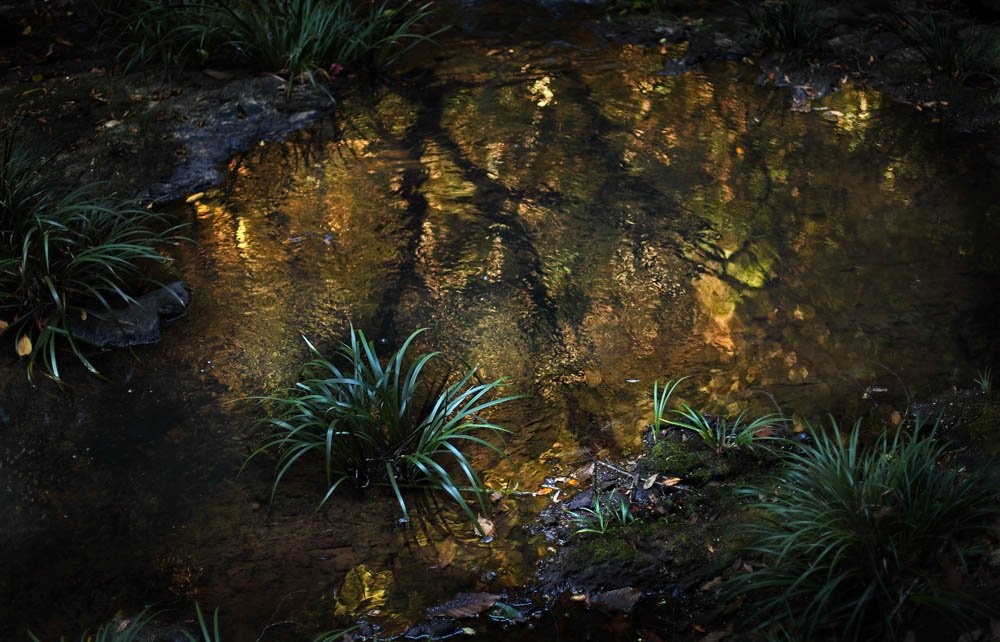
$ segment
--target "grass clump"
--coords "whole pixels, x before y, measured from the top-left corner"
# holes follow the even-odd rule
[[[599,493],[595,491],[593,508],[584,507],[576,511],[568,511],[569,520],[577,527],[576,534],[591,533],[604,534],[616,527],[624,527],[636,519],[630,511],[629,503],[620,497],[618,497],[617,507],[612,507],[612,502],[610,498],[603,502]]]
[[[429,372],[432,366],[445,363],[441,352],[430,352],[410,361],[406,351],[422,330],[414,331],[383,366],[371,342],[352,325],[350,342],[342,345],[331,361],[325,358],[307,341],[316,358],[305,365],[300,381],[294,387],[265,399],[276,405],[277,413],[258,422],[271,428],[271,435],[246,461],[272,449],[279,451],[272,497],[285,473],[303,457],[316,457],[323,462],[327,490],[320,503],[320,508],[344,482],[363,487],[373,483],[390,485],[406,518],[409,512],[401,488],[412,487],[443,491],[456,501],[478,531],[481,527],[463,493],[473,493],[482,512],[486,513],[483,482],[463,452],[463,445],[479,445],[506,457],[500,447],[476,434],[485,431],[500,439],[509,430],[481,419],[480,413],[520,396],[487,399],[489,394],[506,384],[504,379],[482,384],[472,384],[477,368],[471,368],[458,380],[449,384],[451,367],[435,378]],[[460,483],[441,462],[446,459],[460,474]]]
[[[344,0],[217,0],[213,1],[141,0],[137,10],[125,17],[127,43],[122,53],[130,66],[161,60],[171,67],[192,63],[223,63],[250,64],[260,70],[282,74],[290,88],[294,80],[303,79],[315,83],[331,77],[344,70],[365,72],[379,70],[397,62],[416,45],[435,36],[419,34],[416,28],[432,14],[430,3],[418,6],[409,0],[395,6],[387,2],[367,2],[360,5]]]
[[[86,632],[80,638],[81,642],[136,642],[145,639],[146,628],[150,621],[155,615],[144,611],[131,620],[113,620],[102,625],[94,633]],[[42,642],[37,636],[29,631],[28,636],[31,642]],[[65,642],[66,638],[61,636],[60,641]]]
[[[797,639],[810,639],[822,631],[837,630],[838,639],[901,639],[916,615],[931,612],[962,623],[997,612],[996,604],[961,589],[978,539],[987,535],[1000,510],[1000,483],[983,472],[964,473],[941,463],[946,447],[936,441],[933,431],[923,434],[900,431],[882,436],[870,449],[861,447],[859,422],[843,440],[834,424],[832,432],[814,434],[814,444],[786,454],[788,467],[770,485],[746,489],[744,494],[765,499],[754,506],[761,520],[747,528],[753,541],[747,551],[764,557],[765,566],[731,580],[732,593],[754,592],[755,607],[761,618],[760,626],[794,631]]]
[[[756,40],[761,46],[770,51],[790,52],[809,48],[823,36],[827,28],[814,6],[812,0],[762,0],[749,4],[742,5],[755,29]]]
[[[995,30],[977,25],[960,28],[951,19],[937,19],[932,11],[926,10],[918,16],[904,15],[901,20],[894,28],[894,33],[905,45],[914,49],[922,61],[933,70],[955,78],[961,83],[977,75],[996,81],[995,74],[1000,73],[1000,38]]]
[[[158,253],[157,247],[179,241],[178,227],[166,227],[163,215],[140,207],[134,202],[109,199],[100,194],[101,184],[90,184],[70,190],[42,176],[39,157],[9,131],[0,133],[0,312],[0,333],[12,337],[15,353],[28,359],[29,379],[39,364],[46,374],[59,381],[60,375],[58,356],[65,347],[92,372],[98,372],[84,354],[86,344],[71,333],[71,320],[93,317],[108,319],[114,307],[137,302],[128,292],[149,281],[143,267],[168,264],[170,259]]]

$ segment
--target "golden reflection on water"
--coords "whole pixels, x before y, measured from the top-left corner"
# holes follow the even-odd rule
[[[530,491],[595,454],[633,449],[650,414],[652,380],[691,376],[677,399],[732,411],[751,402],[767,409],[757,389],[772,395],[785,411],[815,416],[859,397],[886,365],[902,373],[911,386],[939,386],[969,371],[962,319],[980,313],[995,263],[983,263],[980,250],[995,231],[973,216],[996,197],[996,182],[971,190],[980,177],[960,160],[942,165],[929,143],[893,124],[880,95],[848,87],[822,100],[812,112],[790,112],[783,96],[739,78],[748,71],[732,64],[680,76],[659,74],[665,56],[629,48],[585,55],[573,66],[520,61],[516,49],[497,57],[469,51],[463,57],[488,57],[493,76],[440,69],[441,80],[428,105],[390,93],[344,116],[346,133],[304,152],[301,141],[270,144],[234,162],[231,183],[194,203],[200,249],[182,268],[212,300],[191,312],[203,350],[223,352],[229,360],[212,375],[236,395],[291,381],[305,354],[300,333],[327,349],[335,345],[351,320],[391,348],[415,328],[430,327],[420,346],[446,350],[481,366],[484,378],[511,376],[514,390],[535,397],[499,410],[494,419],[515,428],[509,447],[521,470],[484,456],[493,484]],[[486,563],[507,568],[518,581],[530,572],[534,544],[496,545],[481,550],[471,545],[442,576]],[[340,557],[335,574],[364,561],[373,572],[393,570],[398,585],[407,565],[435,558],[447,534],[426,532],[410,545],[390,570],[361,555]],[[399,609],[417,611],[427,605],[403,590]]]

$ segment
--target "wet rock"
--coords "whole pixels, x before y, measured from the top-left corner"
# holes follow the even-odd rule
[[[74,319],[69,326],[74,336],[98,347],[122,347],[149,344],[159,341],[161,323],[168,323],[183,315],[190,299],[190,294],[183,282],[177,281],[159,288],[136,299],[135,303],[123,308],[114,310],[103,319],[91,314],[85,319]]]

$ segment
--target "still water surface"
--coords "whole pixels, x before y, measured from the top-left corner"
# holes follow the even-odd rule
[[[416,328],[427,327],[420,347],[447,350],[531,396],[492,417],[516,431],[509,444],[520,471],[482,455],[490,485],[531,489],[603,448],[613,454],[635,450],[654,380],[689,376],[680,398],[719,411],[751,406],[816,417],[828,410],[859,412],[867,388],[887,388],[882,405],[902,407],[903,389],[916,396],[971,382],[975,370],[994,361],[1000,179],[973,142],[941,134],[927,118],[866,89],[846,87],[803,112],[789,110],[789,93],[755,85],[753,68],[721,61],[684,74],[671,74],[676,51],[622,46],[572,31],[545,37],[472,36],[457,30],[413,69],[420,79],[375,96],[351,96],[336,119],[234,158],[227,182],[172,208],[199,244],[180,249],[177,266],[195,291],[189,315],[167,330],[161,344],[107,356],[102,366],[111,383],[88,378],[56,398],[23,386],[18,364],[6,367],[0,397],[0,493],[3,631],[74,632],[149,601],[220,606],[232,640],[269,639],[288,639],[296,621],[309,632],[332,627],[351,605],[337,605],[334,593],[350,570],[370,572],[389,629],[398,628],[459,590],[500,590],[527,582],[545,545],[520,528],[545,498],[505,499],[495,541],[483,544],[458,524],[456,559],[442,569],[438,563],[448,524],[419,518],[407,526],[397,524],[397,506],[383,495],[337,496],[327,509],[312,513],[324,489],[306,474],[292,475],[269,505],[270,469],[262,458],[235,477],[253,439],[236,433],[256,412],[247,398],[291,383],[308,353],[302,335],[332,351],[353,322],[390,350]],[[466,19],[488,24],[481,5],[468,5]]]

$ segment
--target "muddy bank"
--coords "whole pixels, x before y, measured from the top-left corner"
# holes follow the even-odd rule
[[[333,112],[335,103],[332,97],[298,85],[289,95],[281,78],[244,69],[171,70],[154,67],[125,73],[114,38],[115,22],[84,0],[47,3],[7,3],[0,6],[0,16],[8,32],[0,48],[0,125],[18,125],[46,159],[46,170],[76,185],[105,180],[119,195],[147,200],[171,200],[223,179],[219,166],[236,153],[260,142],[277,138]]]
[[[938,20],[952,22],[957,30],[970,27],[995,30],[1000,16],[994,3],[938,2],[927,4],[909,2],[865,2],[813,3],[815,17],[825,28],[814,43],[797,51],[773,52],[761,46],[747,12],[735,3],[672,2],[664,12],[647,15],[606,15],[595,23],[603,37],[651,47],[684,44],[684,54],[663,72],[682,74],[709,60],[743,60],[758,65],[760,72],[755,81],[760,84],[790,89],[792,109],[809,111],[811,102],[846,84],[863,84],[923,111],[928,126],[941,125],[950,132],[996,132],[1000,119],[1000,81],[983,75],[963,81],[925,65],[916,50],[898,37],[904,16],[914,16],[929,8],[938,13]],[[1000,167],[1000,156],[993,155],[992,162]]]

